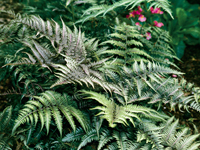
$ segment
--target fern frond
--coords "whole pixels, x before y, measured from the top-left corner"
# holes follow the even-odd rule
[[[10,141],[10,135],[8,130],[10,126],[11,122],[12,110],[12,106],[10,106],[6,107],[3,111],[3,112],[0,113],[0,148],[6,150],[12,150],[11,145],[12,147],[12,143]]]
[[[95,110],[96,109],[101,111],[96,115],[101,115],[101,119],[102,118],[106,119],[109,123],[109,126],[113,128],[116,127],[117,123],[123,124],[123,125],[127,126],[128,124],[127,119],[135,126],[133,118],[140,120],[139,114],[143,114],[146,117],[153,117],[152,113],[158,114],[157,112],[152,109],[150,109],[146,107],[134,105],[130,105],[120,106],[116,104],[113,100],[109,100],[103,95],[95,92],[89,91],[82,91],[84,95],[90,95],[86,98],[89,99],[93,99],[97,101],[104,106],[96,106],[96,107],[91,109],[91,110]],[[160,119],[162,120],[161,117]]]
[[[98,146],[97,150],[101,150],[104,146],[106,144],[114,138],[110,135],[110,134],[109,130],[104,130],[103,132],[102,130],[100,137]]]
[[[32,125],[35,121],[35,125],[37,124],[38,118],[40,118],[41,124],[41,129],[43,128],[44,124],[45,124],[47,131],[47,135],[49,131],[49,127],[51,120],[52,116],[53,116],[56,123],[58,129],[59,129],[61,136],[62,134],[62,117],[60,113],[61,112],[63,113],[66,119],[67,119],[74,131],[76,127],[73,119],[72,117],[73,115],[86,131],[87,129],[87,122],[85,118],[83,113],[80,110],[76,109],[72,103],[70,103],[69,98],[68,96],[62,96],[61,94],[51,91],[46,91],[44,94],[43,92],[41,97],[35,96],[34,96],[38,101],[31,100],[27,102],[24,109],[21,110],[19,115],[17,119],[15,120],[15,124],[13,128],[12,133],[12,135],[15,131],[20,125],[30,121]]]
[[[68,134],[64,137],[62,138],[62,142],[65,142],[63,143],[67,142],[71,142],[80,140],[85,134],[85,131],[81,128],[77,128],[75,132],[72,132]]]
[[[124,150],[128,149],[128,141],[127,143],[128,140],[125,133],[123,132],[119,132],[115,131],[113,134],[113,137],[116,139],[118,147],[119,150]]]
[[[9,124],[11,120],[12,110],[12,106],[8,106],[10,107],[6,107],[3,111],[3,112],[0,113],[0,131],[6,130],[5,129]]]
[[[175,148],[178,150],[182,150],[180,149],[187,150],[189,148],[195,150],[195,148],[199,146],[199,142],[195,140],[199,137],[199,134],[192,135],[188,134],[188,129],[186,128],[181,129],[183,130],[177,131],[178,121],[173,122],[173,118],[170,118],[167,124],[164,124],[164,128],[160,130],[163,140],[163,144],[167,144],[168,147]],[[167,125],[170,123],[172,125]]]
[[[114,46],[115,47],[120,47],[117,49],[112,49],[103,51],[100,53],[98,54],[111,54],[115,56],[120,58],[117,58],[119,63],[119,60],[124,61],[124,62],[120,64],[115,64],[117,65],[132,64],[136,59],[140,59],[141,61],[142,57],[140,56],[144,56],[146,57],[150,60],[153,60],[153,58],[145,51],[140,48],[143,47],[143,43],[138,40],[141,36],[137,30],[137,28],[135,27],[124,24],[122,24],[115,27],[116,32],[120,32],[118,33],[114,33],[110,34],[111,38],[111,40],[106,41],[100,44],[110,44]]]
[[[159,128],[154,125],[153,123],[153,125],[149,123],[142,123],[140,127],[139,131],[137,135],[137,142],[140,142],[145,139],[146,141],[146,143],[150,143],[152,144],[152,148],[155,148],[161,150],[165,147],[160,143],[162,142],[162,138],[159,131],[155,131],[159,129]]]
[[[94,140],[98,140],[98,137],[95,129],[91,129],[93,130],[88,131],[86,135],[83,136],[80,144],[77,149],[78,150],[79,150],[83,147],[88,143],[92,142]]]

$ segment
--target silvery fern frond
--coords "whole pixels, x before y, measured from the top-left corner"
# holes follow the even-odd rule
[[[99,60],[99,57],[96,53],[99,44],[97,40],[93,39],[89,39],[85,37],[81,30],[74,27],[74,31],[70,30],[64,23],[62,20],[62,28],[58,23],[53,20],[51,21],[49,20],[45,21],[38,16],[30,15],[22,15],[18,14],[14,15],[14,19],[6,26],[6,24],[4,28],[10,28],[10,26],[15,26],[16,30],[22,26],[24,26],[37,33],[37,36],[29,38],[25,39],[21,39],[21,43],[25,44],[25,49],[18,52],[19,53],[25,53],[26,55],[16,62],[12,62],[6,65],[34,64],[38,64],[45,68],[48,68],[51,72],[54,68],[56,70],[55,75],[59,79],[56,83],[51,86],[52,87],[59,85],[72,83],[73,84],[77,83],[83,85],[83,83],[89,86],[89,85],[95,88],[95,85],[99,85],[101,87],[105,90],[110,92],[114,91],[118,92],[117,86],[113,84],[109,84],[104,82],[104,78],[102,73],[100,69],[109,58]],[[45,41],[49,41],[44,43],[40,42],[41,39],[45,39]],[[5,32],[2,29],[1,32]],[[30,49],[27,51],[27,47]],[[39,38],[36,37],[40,36]]]

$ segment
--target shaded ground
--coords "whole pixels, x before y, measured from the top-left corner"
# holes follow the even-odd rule
[[[184,56],[183,56],[181,60],[183,61],[181,62],[177,62],[177,65],[180,67],[181,71],[185,73],[184,75],[183,75],[185,79],[189,82],[194,83],[196,86],[200,87],[200,45],[194,45],[196,46],[188,45],[185,50]]]

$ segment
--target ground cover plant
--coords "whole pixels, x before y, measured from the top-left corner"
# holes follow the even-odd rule
[[[182,78],[183,74],[175,62],[180,61],[171,43],[172,39],[167,29],[163,28],[164,23],[159,20],[154,20],[154,16],[166,14],[175,20],[168,0],[121,0],[115,1],[104,0],[98,1],[92,0],[78,1],[64,0],[62,1],[23,1],[24,6],[20,9],[20,13],[5,9],[1,10],[1,16],[9,19],[0,24],[0,56],[1,60],[0,81],[9,84],[7,91],[0,85],[2,105],[0,115],[0,149],[37,149],[44,150],[48,149],[91,150],[113,150],[117,149],[130,150],[166,150],[170,149],[185,150],[195,150],[200,146],[199,133],[194,123],[192,127],[181,124],[178,118],[166,112],[166,108],[183,114],[194,110],[200,112],[199,96],[200,89]],[[30,5],[38,3],[53,13],[45,15],[42,7],[37,8]],[[136,18],[141,22],[136,22]]]

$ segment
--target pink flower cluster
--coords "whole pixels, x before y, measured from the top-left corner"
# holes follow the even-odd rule
[[[134,17],[138,15],[139,15],[138,21],[139,20],[142,22],[146,21],[146,17],[143,17],[145,16],[140,13],[143,11],[141,7],[139,6],[138,5],[138,10],[137,11],[133,10],[133,11],[128,14],[130,15],[126,15],[126,18]]]
[[[163,11],[160,10],[160,8],[155,8],[155,9],[152,7],[151,6],[150,10],[152,14],[163,14]]]
[[[145,22],[146,21],[146,17],[140,13],[143,11],[141,7],[139,6],[138,5],[138,10],[135,11],[134,9],[133,11],[128,14],[130,15],[126,15],[126,18],[134,17],[138,15],[139,16],[138,20],[141,22]],[[160,8],[155,8],[155,10],[152,6],[150,9],[150,10],[152,14],[163,14],[163,11],[160,10]],[[165,25],[161,22],[154,21],[154,26],[159,27],[161,27]],[[145,35],[147,40],[150,40],[151,38],[151,33],[147,32]],[[135,25],[138,26],[138,30],[140,30],[141,24],[138,22],[136,22]]]

